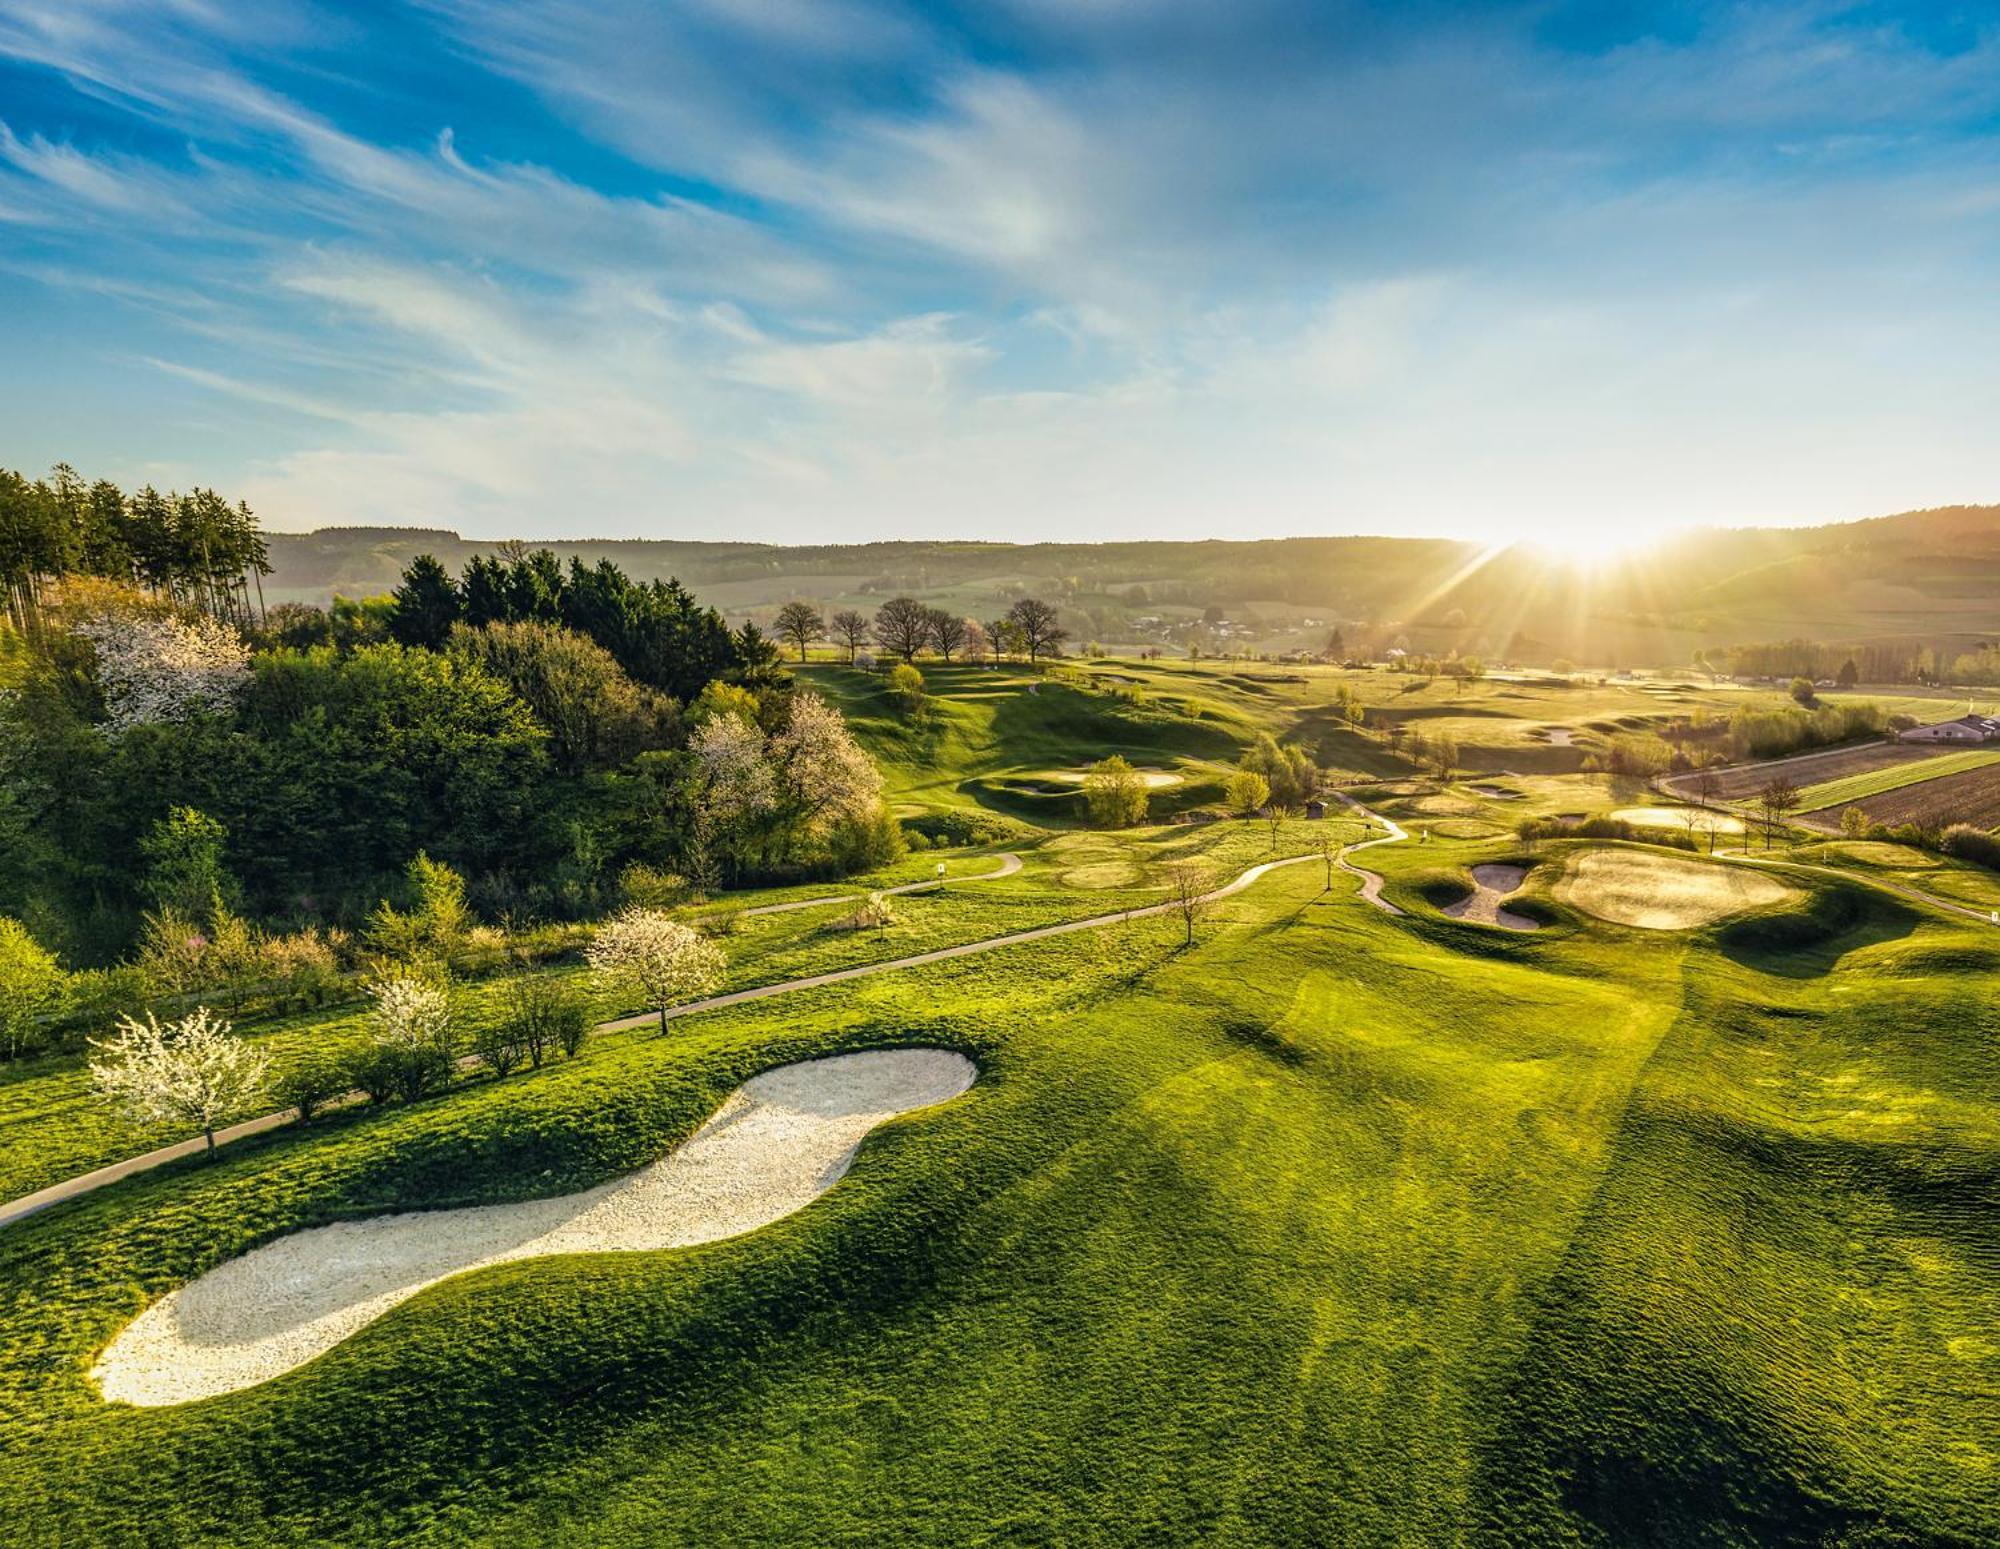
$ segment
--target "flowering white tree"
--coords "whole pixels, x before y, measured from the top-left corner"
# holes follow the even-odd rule
[[[866,816],[881,799],[882,779],[875,765],[856,744],[842,715],[816,693],[801,691],[794,695],[785,727],[769,742],[779,799],[795,825],[814,837],[842,818]]]
[[[634,994],[643,1005],[658,1012],[662,1036],[666,1033],[669,1007],[712,993],[720,981],[727,962],[719,948],[701,934],[657,910],[630,907],[599,928],[584,954],[594,974],[613,992]]]
[[[97,676],[107,709],[107,726],[114,732],[226,709],[247,679],[248,650],[233,626],[206,614],[184,618],[171,615],[150,616],[137,613],[99,613],[76,622],[74,632],[95,647]]]
[[[268,1074],[267,1055],[235,1036],[229,1023],[202,1006],[185,1017],[162,1025],[150,1011],[143,1023],[129,1016],[121,1018],[115,1038],[90,1041],[101,1054],[90,1061],[95,1087],[146,1122],[192,1124],[202,1130],[210,1157],[215,1153],[215,1128],[248,1109],[265,1087]]]
[[[725,826],[768,812],[776,800],[764,733],[741,715],[733,711],[714,716],[701,724],[688,745],[698,761],[706,782],[705,804],[713,817]]]
[[[378,981],[371,989],[376,1001],[373,1017],[377,1040],[406,1047],[443,1044],[448,1040],[453,1012],[448,991],[433,980],[415,975],[398,975]]]

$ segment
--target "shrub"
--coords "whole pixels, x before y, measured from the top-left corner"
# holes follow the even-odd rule
[[[1940,847],[1944,852],[1957,858],[1965,859],[1994,870],[2000,870],[2000,838],[1990,832],[1965,823],[1957,823],[1946,828],[1941,838]]]
[[[1147,791],[1145,781],[1122,756],[1113,755],[1093,765],[1084,782],[1084,793],[1093,821],[1103,828],[1122,828],[1143,821],[1147,808]]]
[[[274,1083],[272,1094],[280,1105],[294,1109],[301,1124],[310,1123],[315,1114],[352,1086],[350,1071],[339,1063],[324,1056],[314,1055],[301,1060],[282,1072]]]
[[[978,811],[952,810],[926,813],[902,819],[901,827],[909,834],[925,836],[934,847],[967,847],[1001,842],[1021,836],[1021,825],[995,814]]]
[[[1647,825],[1636,825],[1606,816],[1593,816],[1573,821],[1550,816],[1523,818],[1517,826],[1517,834],[1527,845],[1546,839],[1604,839],[1621,840],[1692,851],[1698,849],[1695,839],[1685,832]]]
[[[619,889],[626,905],[652,909],[668,909],[686,902],[692,890],[689,881],[681,874],[656,868],[643,862],[631,862],[619,874]]]
[[[900,713],[906,718],[915,719],[924,709],[926,704],[924,679],[920,671],[908,663],[899,663],[891,669],[888,675],[888,694]]]

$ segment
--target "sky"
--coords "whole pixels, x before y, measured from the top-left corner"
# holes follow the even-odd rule
[[[454,528],[471,537],[658,537],[827,543],[930,536],[1016,541],[1390,532],[1603,547],[1691,525],[1814,522],[2000,497],[2000,11],[1988,4],[1347,3],[1343,0],[996,0],[961,7],[869,0],[0,0],[0,466],[219,488],[281,531],[357,523]]]

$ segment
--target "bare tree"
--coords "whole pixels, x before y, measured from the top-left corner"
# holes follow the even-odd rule
[[[1184,945],[1193,946],[1195,926],[1207,913],[1213,902],[1214,883],[1208,867],[1200,860],[1190,858],[1172,861],[1166,866],[1167,886],[1171,908],[1182,920],[1185,932]]]
[[[775,620],[775,630],[780,637],[791,642],[796,647],[800,662],[805,661],[809,644],[826,636],[826,621],[814,605],[804,600],[788,601],[780,610]]]
[[[854,663],[859,647],[869,639],[871,626],[867,615],[854,610],[843,610],[833,614],[830,622],[833,637],[846,647],[850,666]]]
[[[932,645],[947,663],[964,646],[967,637],[966,620],[948,610],[933,609],[929,611],[929,638]]]
[[[1282,826],[1286,820],[1296,818],[1300,815],[1302,809],[1294,805],[1272,801],[1263,811],[1269,830],[1271,850],[1275,851]]]
[[[932,635],[932,610],[912,598],[899,596],[886,603],[876,612],[873,624],[874,637],[879,644],[908,663],[930,643]]]
[[[1057,609],[1037,599],[1023,597],[1010,608],[1007,618],[1016,628],[1022,646],[1033,663],[1042,654],[1055,652],[1067,635],[1067,631],[1059,627]]]
[[[1785,776],[1781,774],[1773,777],[1758,793],[1758,805],[1763,817],[1767,850],[1772,847],[1776,827],[1786,814],[1798,806],[1801,798],[1798,788]]]

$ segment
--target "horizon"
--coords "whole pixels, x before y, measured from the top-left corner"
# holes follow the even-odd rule
[[[1321,7],[1273,0],[1219,14],[1178,0],[1060,9],[1035,0],[962,11],[853,0],[826,7],[461,1],[340,8],[289,0],[242,15],[124,0],[0,1],[0,343],[35,365],[0,397],[12,434],[0,460],[33,472],[61,460],[127,484],[208,485],[248,500],[273,532],[356,526],[448,527],[477,542],[532,530],[552,541],[968,542],[1347,536],[1618,549],[1693,530],[1810,527],[1993,497],[2000,467],[1988,430],[2000,408],[2000,25],[1913,4]]]

